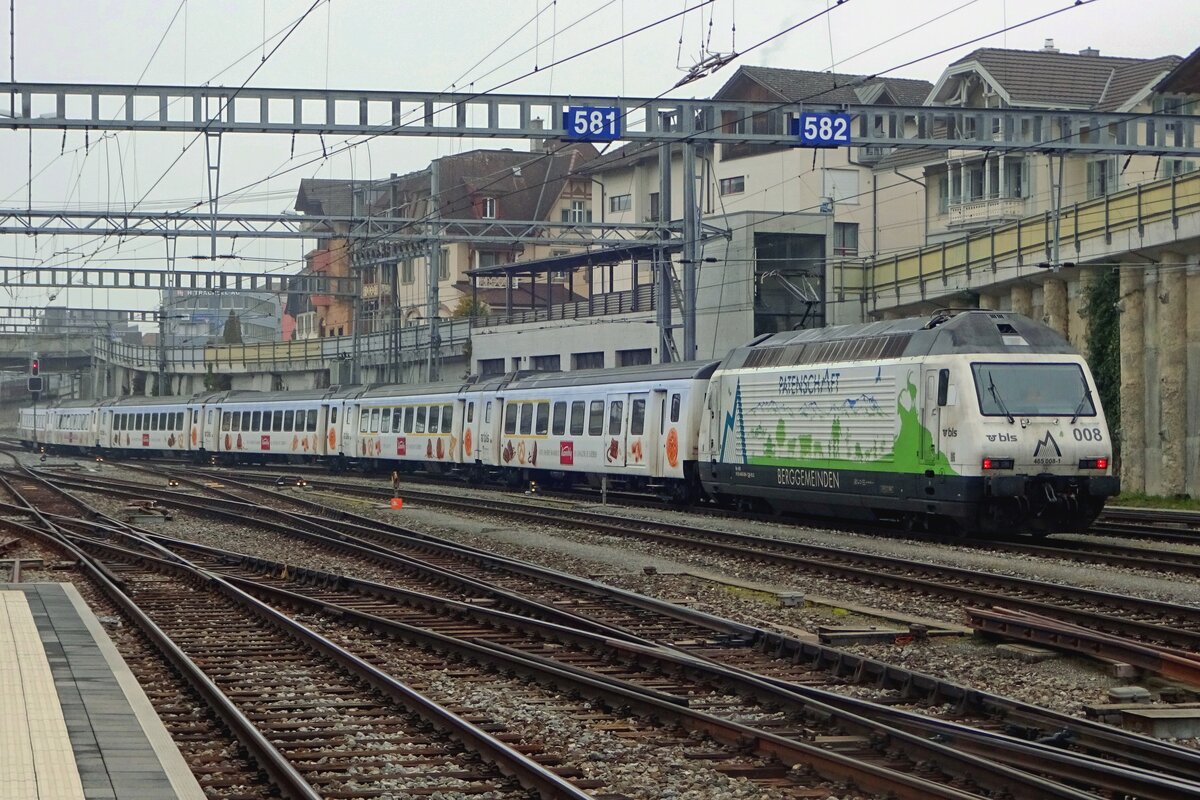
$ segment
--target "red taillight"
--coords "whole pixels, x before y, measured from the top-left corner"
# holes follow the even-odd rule
[[[1003,459],[999,458],[984,458],[981,465],[983,470],[1014,469],[1014,459],[1008,458]]]
[[[1105,457],[1099,457],[1101,458],[1085,459],[1081,459],[1078,466],[1082,469],[1107,469],[1109,465],[1109,458]]]
[[[989,458],[984,458],[982,462],[982,469],[989,470],[993,469],[993,460]]]
[[[1096,461],[1096,467],[1099,469],[1108,469],[1108,458],[1097,458]]]

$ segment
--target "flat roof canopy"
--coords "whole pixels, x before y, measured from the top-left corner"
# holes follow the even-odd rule
[[[600,249],[545,258],[477,268],[466,271],[472,278],[488,276],[510,276],[520,274],[537,274],[576,269],[583,266],[613,265],[635,260],[652,260],[657,250],[664,249],[668,252],[680,252],[683,244],[677,241],[660,246],[656,243],[626,243]]]

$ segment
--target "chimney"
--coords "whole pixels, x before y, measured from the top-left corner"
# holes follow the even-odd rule
[[[541,139],[530,139],[530,151],[536,153],[546,151],[547,140]],[[530,120],[530,127],[539,130],[543,129],[544,125],[544,121],[540,118],[534,118]]]
[[[1098,57],[1100,54],[1100,50],[1090,47],[1083,49],[1079,51],[1079,55],[1084,56]]]
[[[1042,52],[1053,53],[1060,53],[1059,49],[1054,46],[1054,40],[1051,38],[1046,38]]]

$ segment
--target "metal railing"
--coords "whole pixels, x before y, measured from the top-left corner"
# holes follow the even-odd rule
[[[648,284],[635,289],[595,295],[589,300],[555,304],[534,309],[515,311],[510,314],[494,312],[474,319],[475,327],[492,327],[550,320],[563,320],[651,311],[657,307],[657,291],[653,285]]]

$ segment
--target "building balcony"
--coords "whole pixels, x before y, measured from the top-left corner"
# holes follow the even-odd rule
[[[1026,214],[1026,201],[1021,198],[989,198],[949,203],[946,210],[948,216],[947,225],[951,227],[964,227],[977,226],[1021,219]]]

